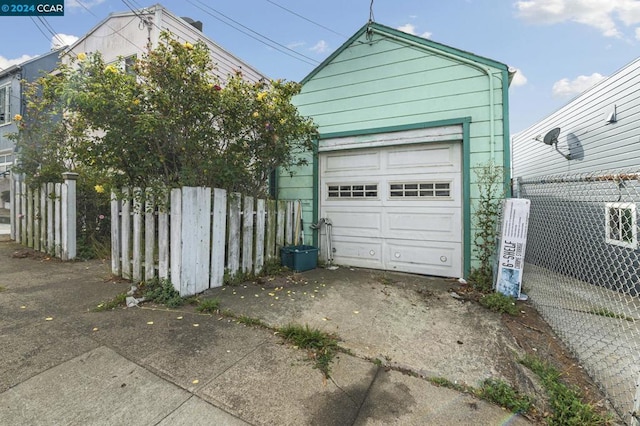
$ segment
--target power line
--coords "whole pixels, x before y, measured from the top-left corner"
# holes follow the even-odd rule
[[[281,44],[274,40],[255,31],[218,11],[200,1],[198,1],[202,6],[197,5],[192,0],[187,0],[187,2],[219,21],[246,35],[251,38],[276,50],[284,54],[300,61],[314,66],[319,64],[319,61],[298,52]],[[243,28],[244,29],[239,28],[224,20],[210,12],[210,11],[214,12],[228,20]],[[210,10],[211,11],[205,10],[205,8]]]
[[[51,41],[49,37],[42,29],[38,24],[34,18],[33,16],[29,16],[30,19],[36,27],[49,43]]]
[[[347,36],[336,31],[306,17],[281,5],[271,0],[265,0],[269,3],[287,12],[304,20],[317,26],[343,38],[347,39]]]

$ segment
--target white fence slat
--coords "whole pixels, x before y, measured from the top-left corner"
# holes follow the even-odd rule
[[[61,257],[62,253],[62,206],[62,202],[61,198],[62,194],[62,183],[55,183],[54,186],[54,252],[56,257]]]
[[[165,194],[162,199],[158,211],[158,274],[160,279],[169,279],[169,249],[170,245],[169,236],[169,208],[167,195]]]
[[[10,235],[12,240],[17,240],[16,235],[16,221],[17,223],[16,216],[16,182],[13,172],[10,172],[10,176],[9,183],[10,189],[9,193],[10,199],[9,198],[10,204]]]
[[[242,231],[242,273],[251,273],[253,265],[253,231],[254,219],[253,215],[254,209],[254,198],[249,196],[245,196],[243,206]]]
[[[129,188],[123,188],[123,195],[121,213],[121,244],[122,274],[123,278],[130,279],[132,278],[131,260],[130,258],[131,252],[130,246],[131,230],[131,201]]]
[[[285,231],[285,241],[286,245],[293,245],[293,229],[294,229],[293,225],[294,219],[293,221],[294,211],[294,204],[291,200],[286,203],[286,208]]]
[[[240,254],[241,228],[241,201],[242,195],[238,193],[232,193],[228,199],[229,207],[229,212],[228,219],[229,223],[228,246],[228,257],[227,266],[229,274],[232,277],[236,275],[240,267]]]
[[[33,190],[33,249],[39,252],[40,248],[40,221],[39,217],[40,203],[40,192],[38,188]]]
[[[142,217],[143,219],[142,210],[141,189],[136,187],[133,193],[133,251],[132,279],[134,282],[138,282],[142,281],[142,234],[143,230],[142,225]]]
[[[277,201],[277,219],[276,242],[276,246],[277,250],[278,250],[285,245],[285,219],[287,206],[287,202],[282,200]],[[279,255],[278,251],[275,255]]]
[[[39,213],[40,229],[40,251],[46,252],[47,242],[47,222],[46,209],[47,191],[47,187],[46,183],[42,183],[40,189],[40,198]]]
[[[212,229],[211,269],[210,286],[212,288],[222,286],[224,278],[225,256],[225,239],[226,229],[227,207],[227,199],[226,190],[215,188],[213,191],[213,206]]]
[[[71,260],[76,258],[77,233],[76,230],[77,226],[76,219],[77,214],[76,191],[76,181],[79,174],[72,172],[63,173],[65,193],[65,215],[63,218],[63,231],[65,234],[66,244],[63,253],[63,260]]]
[[[120,202],[117,198],[116,194],[112,191],[111,196],[111,270],[113,275],[119,276],[121,273],[121,255],[120,251],[121,247],[121,232],[120,225],[121,221],[120,214]]]
[[[145,245],[144,254],[145,258],[144,279],[149,280],[153,279],[155,275],[155,204],[152,193],[150,188],[147,188],[145,196],[145,211],[144,215],[145,229],[144,235],[145,239]]]
[[[27,243],[27,215],[26,217],[27,209],[27,195],[26,186],[25,182],[20,182],[21,195],[20,200],[21,209],[20,218],[20,228],[21,226],[20,232],[21,244],[26,245]]]
[[[170,216],[170,241],[172,246],[170,249],[170,267],[171,281],[174,287],[179,292],[181,287],[182,253],[182,193],[180,189],[171,189]]]
[[[276,204],[275,200],[267,200],[267,211],[266,234],[266,260],[269,261],[274,258],[275,254],[276,238]]]
[[[258,274],[262,271],[264,264],[265,242],[265,217],[266,211],[264,199],[258,199],[256,202],[255,234],[255,242],[254,273]]]
[[[61,207],[61,229],[60,227],[61,235],[61,258],[66,260],[68,249],[68,221],[67,223],[68,215],[68,187],[63,183],[61,186],[61,199],[60,203]]]
[[[47,246],[46,246],[48,254],[54,254],[55,250],[55,234],[54,230],[55,222],[54,214],[55,200],[55,185],[52,183],[46,183],[46,205],[47,227]]]
[[[34,209],[33,198],[34,200],[34,194],[32,188],[27,188],[27,193],[26,191],[27,199],[26,226],[27,230],[26,246],[32,248],[34,247],[33,238],[34,234],[33,231],[33,221],[34,217],[33,213]]]
[[[210,188],[198,187],[182,187],[182,262],[180,295],[185,296],[200,293],[209,287],[210,238],[211,232],[210,228],[211,194]]]

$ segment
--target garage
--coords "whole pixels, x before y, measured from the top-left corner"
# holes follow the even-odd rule
[[[413,137],[410,145],[394,134],[394,146],[351,149],[340,149],[346,145],[324,141],[323,146],[334,148],[319,154],[320,176],[320,217],[329,219],[331,224],[331,242],[334,264],[452,277],[462,277],[463,240],[462,231],[462,191],[461,142],[419,142],[420,138]],[[323,257],[327,257],[326,233],[323,229],[320,241],[324,242]],[[378,134],[377,143],[384,141],[385,137]]]

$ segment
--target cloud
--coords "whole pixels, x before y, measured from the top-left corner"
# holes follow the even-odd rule
[[[20,64],[26,61],[35,57],[36,56],[31,56],[25,54],[17,58],[12,59],[8,59],[2,56],[0,56],[0,70],[3,70],[10,67],[10,66]]]
[[[296,42],[292,42],[288,44],[287,45],[286,47],[290,49],[296,49],[296,48],[304,46],[307,43],[299,41],[298,41]]]
[[[57,49],[64,46],[68,46],[76,42],[79,38],[75,36],[59,33],[52,37],[51,44],[51,49]]]
[[[396,28],[397,30],[413,35],[418,35],[416,29],[415,25],[411,24],[412,23],[407,23]],[[431,32],[424,32],[418,36],[425,38],[430,38],[432,34]]]
[[[555,24],[570,21],[590,26],[597,29],[606,37],[622,37],[623,34],[618,25],[619,20],[627,26],[631,26],[640,22],[640,3],[636,0],[525,0],[515,2],[514,5],[517,11],[516,15],[525,21],[536,24]]]
[[[310,50],[316,53],[324,53],[328,51],[328,44],[323,40],[319,40],[314,46],[309,49]]]
[[[640,27],[639,27],[635,29],[635,38],[638,40],[640,40]]]
[[[528,80],[525,75],[524,75],[520,69],[515,69],[516,73],[513,77],[511,84],[511,87],[517,87],[526,85],[526,84]]]
[[[598,73],[593,73],[592,75],[588,76],[581,75],[571,81],[567,78],[562,79],[554,83],[552,90],[554,96],[559,97],[569,97],[577,95],[592,87],[597,83],[606,78],[606,77]]]
[[[86,9],[90,9],[101,4],[107,0],[81,0],[83,1],[75,0],[65,0],[65,7],[73,9],[76,8]]]

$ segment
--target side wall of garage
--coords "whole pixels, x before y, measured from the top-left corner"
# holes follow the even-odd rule
[[[492,161],[505,167],[505,183],[509,180],[508,95],[508,69],[506,65],[377,24],[372,23],[365,26],[302,81],[302,91],[294,100],[301,114],[312,117],[319,127],[320,136],[319,151],[323,150],[324,141],[341,137],[366,137],[370,134],[462,124],[464,129],[463,142],[463,210],[464,272],[466,276],[473,263],[473,234],[472,215],[479,193],[474,169]],[[319,179],[317,155],[308,166],[297,170],[295,174],[281,173],[279,177],[279,198],[301,199],[308,208],[303,214],[306,225],[318,219]]]

